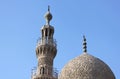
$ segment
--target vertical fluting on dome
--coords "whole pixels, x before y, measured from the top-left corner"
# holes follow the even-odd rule
[[[39,39],[39,40],[36,47],[36,55],[38,60],[38,64],[37,68],[35,72],[32,76],[32,79],[57,79],[57,74],[54,73],[58,73],[54,71],[53,64],[54,59],[57,53],[57,47],[56,42],[53,37],[54,33],[54,27],[49,24],[49,23],[52,18],[52,14],[50,13],[50,9],[48,5],[48,11],[45,16],[46,20],[46,24],[41,28],[41,39]]]
[[[85,36],[83,36],[83,52],[86,53],[87,53],[87,44]]]

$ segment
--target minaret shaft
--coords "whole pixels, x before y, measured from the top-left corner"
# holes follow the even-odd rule
[[[56,43],[56,42],[53,37],[54,33],[54,27],[50,25],[50,20],[52,19],[52,15],[51,15],[49,7],[48,6],[48,11],[46,15],[45,14],[46,21],[46,25],[44,25],[41,29],[41,38],[38,42],[37,46],[36,47],[36,55],[38,60],[38,64],[37,69],[35,73],[36,74],[32,76],[32,79],[58,79],[56,78],[58,77],[53,74],[54,73],[53,68],[54,70],[53,65],[53,61],[55,57],[57,52]]]

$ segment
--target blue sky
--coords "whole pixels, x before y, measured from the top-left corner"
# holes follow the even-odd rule
[[[57,41],[57,48],[58,50],[57,55],[54,61],[54,67],[55,67],[60,71],[65,64],[70,60],[77,56],[79,56],[82,52],[82,35],[86,35],[87,40],[88,52],[89,53],[99,58],[109,65],[116,77],[116,79],[120,79],[120,61],[119,63],[120,57],[120,24],[120,0],[73,0],[75,1],[69,0],[17,0],[0,0],[0,69],[1,79],[30,79],[31,77],[31,69],[35,66],[37,65],[37,61],[35,51],[36,43],[37,39],[41,36],[40,28],[45,24],[44,14],[45,14],[47,10],[47,6],[50,5],[51,7],[51,12],[53,16],[53,18],[51,22],[51,25],[55,27],[55,32],[54,37]]]

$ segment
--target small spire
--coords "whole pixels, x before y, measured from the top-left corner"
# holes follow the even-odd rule
[[[49,25],[50,21],[52,18],[52,14],[50,12],[50,6],[48,4],[48,11],[45,15],[46,23],[46,25]]]
[[[50,6],[48,4],[48,12],[50,12]]]
[[[86,53],[87,53],[87,45],[85,36],[83,36],[83,52]]]

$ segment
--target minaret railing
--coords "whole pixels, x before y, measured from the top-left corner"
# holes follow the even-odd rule
[[[52,73],[52,75],[44,74],[38,74],[37,72],[37,68],[35,66],[31,71],[31,79],[34,79],[37,75],[41,77],[43,77],[43,75],[46,76],[51,77],[51,79],[58,79],[58,72],[57,68],[53,68]]]
[[[56,47],[57,45],[56,43],[56,39],[51,39],[39,38],[37,41],[37,46],[44,45],[48,44],[49,45]]]

